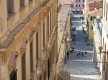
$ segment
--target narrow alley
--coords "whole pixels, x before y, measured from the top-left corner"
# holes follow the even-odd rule
[[[74,48],[74,51],[69,54],[69,57],[64,65],[64,71],[66,71],[70,73],[71,79],[69,80],[97,80],[99,76],[98,77],[98,73],[97,69],[95,69],[96,66],[94,64],[92,60],[93,54],[93,50],[92,43],[91,41],[91,45],[87,45],[87,41],[85,41],[85,40],[87,36],[87,31],[86,27],[84,27],[84,31],[83,31],[81,23],[80,15],[78,16],[77,14],[71,21],[71,28],[75,28],[76,29],[75,31],[76,35],[74,39],[75,40],[71,42],[71,48]],[[72,37],[71,37],[72,39],[74,38]]]

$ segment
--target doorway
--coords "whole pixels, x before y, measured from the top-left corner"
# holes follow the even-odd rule
[[[17,70],[14,69],[11,73],[10,76],[10,80],[17,80]]]

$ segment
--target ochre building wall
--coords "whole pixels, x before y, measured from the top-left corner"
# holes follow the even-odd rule
[[[25,78],[25,80],[47,80],[47,79],[51,80],[55,80],[56,78],[56,73],[55,68],[56,64],[57,52],[57,6],[58,8],[57,2],[58,4],[57,0],[32,0],[32,2],[29,2],[29,0],[25,0],[25,5],[23,9],[18,8],[20,7],[20,5],[19,0],[15,1],[14,2],[14,11],[15,13],[10,16],[7,16],[7,2],[3,0],[1,0],[0,3],[0,15],[2,26],[0,26],[0,34],[1,32],[0,37],[0,80],[11,80],[11,75],[14,71],[14,75],[15,75],[18,77],[13,80],[24,80],[23,75]],[[25,67],[25,71],[24,69]]]

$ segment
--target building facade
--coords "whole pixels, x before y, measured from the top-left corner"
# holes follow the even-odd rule
[[[68,72],[64,71],[63,72],[63,67],[66,60],[67,55],[66,57],[67,52],[69,52],[70,50],[70,19],[71,9],[71,5],[63,2],[66,0],[59,0],[60,4],[59,2],[58,5],[61,5],[60,9],[57,10],[59,10],[58,17],[58,36],[57,34],[58,38],[58,51],[57,49],[58,53],[58,58],[57,67],[57,71],[58,79],[56,80],[64,80],[62,79],[67,80],[65,79],[69,80],[70,78],[70,74]]]
[[[100,79],[104,80],[108,80],[108,34],[107,36],[108,32],[107,34],[108,30],[108,27],[107,29],[108,23],[107,25],[108,21],[107,19],[108,19],[107,13],[108,14],[107,8],[108,4],[108,1],[107,0],[103,0],[103,9],[102,14],[103,12],[102,16],[103,18],[99,20],[97,27],[99,28],[97,28],[98,32],[97,34],[97,32],[94,33],[99,35],[96,36],[96,34],[95,36],[96,38],[95,37],[95,41],[97,41],[97,45],[95,42],[97,48],[94,49],[97,51],[97,52],[99,56],[97,57],[98,61],[97,63],[98,63],[100,74]],[[96,22],[95,20],[95,24],[96,26]],[[100,35],[98,34],[98,33],[100,33]],[[101,25],[100,23],[101,21]]]
[[[93,35],[94,33],[93,38],[94,36],[93,42],[94,40],[93,49],[93,54],[94,52],[93,57],[93,62],[95,63],[97,70],[98,68],[99,74],[100,75],[101,74],[100,70],[101,60],[101,54],[99,48],[102,44],[101,45],[102,39],[102,27],[103,27],[101,18],[97,18],[94,20],[93,31],[94,32]]]
[[[85,0],[72,0],[73,10],[83,10],[85,6]]]
[[[99,18],[97,17],[102,18],[102,8],[100,8],[96,10],[89,11],[88,16],[87,22],[88,24],[88,38],[91,42],[93,39],[94,34],[93,30],[94,20],[97,18],[95,17]]]
[[[84,13],[86,20],[88,17],[87,18],[89,11],[94,10],[96,9],[94,8],[102,8],[102,0],[85,0],[85,4]]]
[[[102,6],[103,2],[102,1],[98,1],[94,3],[86,3],[88,4],[85,9],[85,14],[84,12],[85,16],[88,26],[88,38],[91,42],[93,39],[93,29],[94,19],[96,19],[98,17],[102,18]],[[87,8],[87,9],[86,10],[86,8]]]
[[[56,0],[12,0],[0,0],[0,18],[1,22],[0,31],[0,80],[56,80],[56,69],[57,51],[57,15],[58,17],[57,13],[58,1]]]
[[[101,63],[102,61],[101,66],[101,74],[102,80],[108,80],[108,32],[107,34],[108,30],[108,26],[107,28],[108,24],[108,15],[107,17],[108,13],[108,6],[107,8],[108,4],[108,1],[107,0],[103,0],[103,17],[102,21],[103,25],[102,32],[102,39],[101,52]]]

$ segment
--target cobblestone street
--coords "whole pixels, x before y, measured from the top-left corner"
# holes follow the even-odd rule
[[[80,23],[80,18],[78,17],[74,17],[74,19],[72,21],[72,26],[70,27],[76,27],[76,36],[75,43],[71,43],[71,48],[73,47],[75,49],[73,53],[70,53],[69,59],[67,60],[64,66],[63,70],[69,72],[71,77],[71,79],[69,80],[98,80],[98,76],[99,78],[98,73],[96,68],[95,70],[95,66],[93,62],[92,63],[93,51],[93,47],[91,46],[87,46],[87,42],[85,42],[85,37],[88,35],[86,34],[82,31],[82,27]],[[85,54],[85,50],[87,53],[88,54]]]

